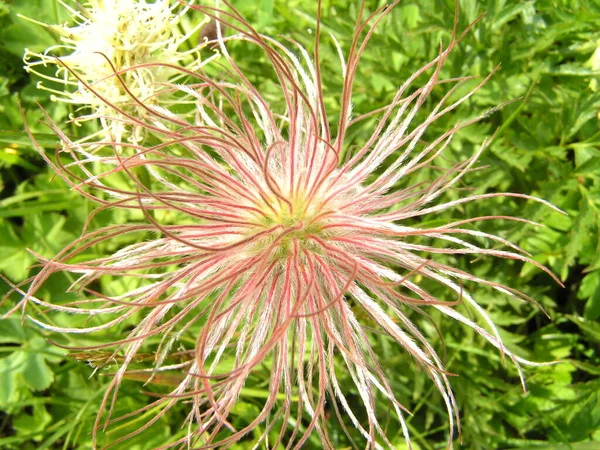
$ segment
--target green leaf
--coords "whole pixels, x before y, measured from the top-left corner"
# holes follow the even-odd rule
[[[5,166],[9,167],[15,165],[19,166],[32,172],[36,172],[41,171],[37,167],[23,158],[12,148],[5,148],[0,150],[0,167]]]
[[[18,376],[20,373],[20,369],[26,360],[26,356],[23,352],[17,351],[8,356],[0,359],[0,407],[6,406],[8,404],[16,402],[19,396],[19,384]]]
[[[549,70],[545,73],[550,75],[559,76],[569,76],[584,77],[599,76],[600,74],[598,71],[589,69],[583,67],[579,64],[563,64],[555,68]]]
[[[584,277],[577,295],[579,299],[587,300],[584,312],[584,317],[589,320],[597,320],[600,316],[600,270],[595,270]]]
[[[4,319],[0,319],[0,344],[11,343],[18,343],[22,344],[29,339],[30,335],[26,327],[22,326],[20,317],[12,316]],[[0,316],[4,313],[0,310]]]
[[[579,203],[579,213],[574,222],[570,235],[569,244],[565,247],[566,253],[561,276],[564,281],[566,279],[569,267],[573,265],[583,249],[589,242],[591,231],[596,225],[596,215],[593,208],[591,207],[590,202],[586,197],[582,197]]]
[[[581,370],[595,376],[600,376],[600,367],[596,365],[579,361],[575,360],[570,360],[569,362],[574,365],[577,369]]]
[[[38,434],[42,433],[45,429],[52,421],[52,417],[48,412],[44,404],[35,404],[33,407],[33,414],[22,413],[17,415],[13,421],[13,427],[19,434],[24,435]]]
[[[513,448],[512,450],[577,450],[598,450],[599,444],[598,442],[583,442],[564,444],[552,444],[541,442],[537,445],[522,447],[521,446]],[[526,444],[531,441],[524,441],[524,444]]]
[[[594,321],[588,320],[582,317],[572,316],[566,316],[582,330],[584,334],[597,343],[600,343],[600,324]]]
[[[12,225],[7,222],[0,222],[0,234],[2,238],[0,241],[0,270],[10,278],[14,282],[18,282],[24,280],[27,276],[29,266],[34,263],[35,259],[26,249],[25,245],[16,234]]]
[[[494,18],[492,28],[494,30],[498,30],[508,22],[514,19],[519,15],[522,14],[526,16],[531,14],[531,10],[534,10],[535,1],[529,1],[517,4],[505,8]]]
[[[41,391],[47,389],[51,384],[54,378],[54,374],[47,364],[44,356],[37,354],[32,354],[27,359],[22,368],[21,372],[24,380],[30,388],[35,391]]]
[[[600,174],[600,157],[592,157],[580,165],[575,171],[576,174],[583,174],[581,175],[590,174]]]
[[[48,363],[61,361],[65,351],[55,348],[39,335],[34,335],[32,338],[19,347],[12,353],[5,357],[0,359],[0,406],[16,402],[23,391],[40,391],[48,389],[54,380],[54,374]]]
[[[423,20],[421,16],[420,9],[418,5],[409,4],[400,7],[400,16],[402,21],[409,29],[413,29],[417,27]]]
[[[273,19],[273,9],[274,7],[273,0],[260,0],[259,12],[259,16],[258,27],[261,28],[270,25]]]
[[[23,131],[6,131],[0,130],[0,142],[14,147],[15,148],[22,148],[31,152],[35,151],[28,134]],[[34,137],[37,143],[43,148],[54,149],[58,143],[58,139],[56,135],[52,134],[35,133]]]

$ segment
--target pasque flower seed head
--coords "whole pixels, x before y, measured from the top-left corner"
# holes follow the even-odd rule
[[[458,424],[458,408],[442,360],[414,318],[414,312],[437,311],[441,316],[470,327],[519,366],[530,363],[506,349],[491,318],[470,293],[469,285],[483,284],[513,298],[528,299],[524,294],[448,264],[448,255],[508,258],[542,267],[517,246],[500,237],[476,229],[476,222],[498,219],[534,223],[524,219],[500,216],[445,220],[443,212],[464,204],[503,196],[546,203],[528,195],[495,192],[446,197],[473,168],[489,139],[466,160],[436,172],[435,178],[417,183],[410,181],[436,163],[457,132],[494,111],[455,125],[440,135],[426,140],[427,128],[471,98],[488,78],[457,97],[471,77],[442,79],[442,67],[461,39],[455,23],[451,37],[436,57],[404,82],[388,105],[365,115],[352,116],[352,99],[357,69],[369,38],[391,8],[382,8],[367,16],[362,3],[350,52],[340,58],[343,85],[336,124],[326,112],[319,55],[320,25],[317,29],[314,57],[293,40],[287,45],[258,33],[233,9],[192,6],[217,21],[216,46],[229,70],[217,80],[200,69],[192,71],[177,66],[171,58],[153,65],[153,73],[178,71],[190,79],[184,84],[172,85],[196,100],[195,120],[184,119],[162,104],[160,109],[145,103],[146,94],[128,84],[140,85],[134,75],[114,78],[143,115],[104,100],[104,89],[86,75],[80,90],[112,113],[101,113],[108,128],[115,122],[135,125],[155,138],[151,144],[74,142],[55,124],[50,125],[64,144],[56,160],[46,160],[70,186],[106,209],[137,212],[138,220],[88,231],[43,266],[24,293],[19,309],[32,302],[59,313],[85,314],[94,320],[79,328],[63,328],[36,316],[31,319],[46,329],[61,333],[109,333],[118,337],[129,324],[127,334],[91,348],[111,348],[122,358],[103,400],[95,431],[105,413],[111,422],[121,381],[144,373],[149,382],[167,373],[176,379],[171,391],[123,419],[152,410],[158,413],[131,434],[142,433],[181,401],[189,406],[187,433],[170,444],[200,448],[227,448],[260,425],[256,446],[299,448],[316,432],[324,448],[335,448],[329,436],[331,418],[337,416],[344,428],[355,427],[370,448],[394,447],[383,420],[390,408],[410,445],[405,411],[386,375],[385,361],[379,361],[372,339],[373,327],[389,337],[422,367],[440,393],[448,413],[450,442]],[[227,49],[233,44],[259,47],[275,72],[278,93],[285,106],[278,110],[248,78]],[[232,413],[248,380],[268,369],[268,392],[260,410],[248,422],[234,424]],[[60,270],[80,275],[73,288],[86,296],[72,305],[45,301],[35,294],[47,278]],[[84,259],[88,247],[130,237],[134,243],[120,247],[108,256]],[[98,293],[94,282],[107,277],[125,281],[122,291]],[[369,126],[372,117],[378,117],[365,141],[348,145],[352,129]],[[155,359],[151,368],[135,368],[135,358],[142,349],[152,349]],[[151,33],[139,35],[127,33],[128,48],[145,48]],[[443,298],[432,294],[431,284],[447,289]],[[75,57],[63,62],[74,71],[81,70]],[[129,181],[129,186],[110,182],[117,173]],[[417,221],[420,217],[439,217],[435,225]],[[156,42],[172,42],[173,36],[158,34]],[[158,1],[153,7],[166,14],[166,6]],[[445,84],[446,94],[431,96]],[[235,33],[224,38],[221,26]]]

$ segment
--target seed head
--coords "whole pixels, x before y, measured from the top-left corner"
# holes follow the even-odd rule
[[[171,392],[121,420],[157,407],[161,412],[132,434],[143,432],[182,400],[190,406],[187,435],[171,444],[201,448],[226,448],[263,423],[257,446],[299,448],[316,432],[325,448],[334,448],[329,435],[331,417],[338,417],[344,430],[355,426],[370,448],[395,447],[385,432],[384,421],[388,404],[410,446],[405,410],[385,375],[387,369],[372,347],[371,328],[383,332],[419,364],[438,389],[448,412],[450,442],[458,424],[458,410],[443,362],[413,318],[415,312],[434,310],[471,328],[519,366],[530,363],[506,349],[491,318],[470,293],[470,285],[483,284],[513,298],[528,299],[523,294],[447,264],[444,254],[507,258],[533,264],[548,272],[514,244],[472,226],[480,221],[502,219],[534,224],[528,220],[498,215],[444,221],[437,214],[474,201],[503,196],[548,203],[526,195],[506,193],[469,194],[450,200],[446,195],[471,171],[489,139],[467,160],[437,172],[434,179],[414,184],[414,174],[431,169],[458,131],[493,112],[489,110],[430,139],[425,134],[429,126],[467,101],[489,77],[458,99],[453,95],[472,78],[441,79],[441,69],[460,39],[455,26],[450,39],[437,56],[403,83],[388,106],[353,118],[351,112],[354,78],[365,46],[376,26],[392,8],[382,8],[365,18],[361,7],[352,47],[340,63],[343,82],[338,124],[333,124],[325,109],[319,58],[319,26],[314,57],[292,40],[289,48],[269,37],[258,34],[236,11],[193,6],[237,34],[226,39],[218,32],[218,47],[230,70],[220,81],[199,70],[192,72],[168,63],[155,64],[155,70],[176,70],[194,80],[184,85],[172,85],[196,100],[196,118],[189,122],[166,107],[154,108],[137,98],[147,120],[111,105],[125,122],[135,123],[156,139],[152,144],[105,145],[92,155],[87,148],[99,143],[71,141],[54,123],[50,126],[65,144],[56,161],[46,159],[70,186],[100,204],[99,211],[110,208],[138,212],[138,220],[89,231],[47,262],[26,290],[20,308],[30,301],[50,310],[92,316],[95,325],[66,329],[32,316],[41,327],[60,333],[118,332],[125,323],[134,326],[126,337],[94,347],[111,347],[122,359],[102,403],[96,430],[104,413],[111,419],[121,381],[145,375],[147,382],[166,374],[176,379]],[[284,107],[279,111],[262,96],[227,51],[234,40],[261,48],[273,68]],[[232,412],[249,378],[264,375],[266,366],[269,379],[267,399],[254,419],[235,427]],[[38,288],[52,273],[66,270],[80,276],[72,288],[86,297],[75,304],[49,303],[35,296]],[[84,260],[86,248],[116,239],[133,241],[108,256]],[[114,295],[98,293],[93,286],[102,276],[126,281],[127,291]],[[369,123],[371,117],[379,118],[367,139],[350,147],[350,131]],[[152,350],[156,358],[151,369],[131,369],[142,348]],[[450,87],[421,119],[416,116],[442,83]],[[84,91],[102,100],[102,95],[94,83],[82,82]],[[432,294],[431,284],[443,287],[450,294],[441,298]],[[129,180],[129,187],[111,182],[116,174]],[[434,227],[417,219],[432,216],[440,218]],[[456,304],[460,303],[478,319],[468,317]],[[351,389],[341,382],[350,378],[355,385]],[[180,338],[195,335],[194,344]],[[71,162],[62,163],[67,152]]]

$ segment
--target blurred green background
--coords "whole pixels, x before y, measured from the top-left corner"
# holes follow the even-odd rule
[[[483,121],[460,132],[442,161],[447,166],[472,154],[485,137],[497,130],[497,137],[479,161],[488,168],[470,175],[464,184],[477,193],[507,191],[544,197],[569,214],[565,217],[537,204],[505,199],[477,202],[438,219],[510,214],[541,222],[547,227],[535,229],[518,224],[487,224],[482,228],[512,240],[557,274],[566,286],[562,288],[535,267],[508,260],[485,259],[476,263],[464,258],[447,258],[452,264],[520,290],[536,299],[551,316],[551,321],[531,305],[520,304],[483,287],[471,287],[475,298],[502,328],[507,346],[533,361],[564,360],[559,365],[526,370],[528,393],[523,393],[514,369],[470,330],[446,319],[439,324],[443,343],[435,330],[425,329],[436,348],[442,352],[455,390],[462,417],[462,442],[456,441],[455,448],[500,449],[592,450],[600,448],[600,238],[600,3],[592,0],[486,1],[460,0],[460,30],[483,13],[487,13],[452,54],[442,76],[484,76],[501,64],[491,81],[464,106],[432,127],[430,136],[504,101],[517,100]],[[93,204],[72,192],[52,174],[27,139],[16,102],[22,102],[28,122],[51,156],[58,142],[41,123],[38,101],[59,124],[71,113],[65,105],[51,102],[47,93],[36,89],[36,79],[23,72],[22,55],[26,47],[38,52],[58,42],[50,31],[20,18],[20,14],[48,23],[60,23],[69,18],[64,9],[54,0],[4,0],[0,5],[0,273],[16,284],[36,271],[30,249],[43,256],[52,256],[79,235]],[[0,322],[0,449],[89,449],[90,431],[108,378],[102,370],[93,376],[94,356],[69,354],[46,341],[50,335],[14,316]],[[454,1],[440,0],[402,1],[376,31],[359,66],[353,107],[356,114],[386,105],[405,79],[438,52],[440,40],[448,43],[454,15]],[[444,405],[426,375],[386,337],[375,335],[372,342],[400,399],[415,414],[408,420],[416,449],[446,449],[447,430]],[[239,0],[233,3],[261,33],[293,37],[310,49],[314,39],[316,4],[307,0]],[[358,7],[358,0],[323,0],[322,65],[326,103],[334,125],[342,82],[338,59],[328,32],[333,33],[347,52],[350,45]],[[133,450],[157,447],[180,435],[187,408],[179,407],[149,433],[117,447]],[[231,45],[232,54],[267,98],[273,91],[273,72],[260,52]],[[252,377],[231,417],[244,423],[258,411],[258,403],[266,397],[266,378]],[[141,383],[126,381],[121,390],[120,405],[125,410],[147,404]],[[64,298],[70,279],[55,277],[39,293],[45,299]],[[132,220],[120,210],[100,214],[98,226]],[[101,440],[105,445],[136,426],[136,422],[115,425]],[[332,419],[332,434],[336,448],[351,448],[350,443]],[[368,135],[373,120],[352,133],[348,146]],[[305,448],[321,448],[315,433]],[[19,296],[12,296],[0,309],[2,315]],[[73,337],[63,343],[74,345],[90,342]],[[397,448],[405,448],[401,436],[391,436]],[[365,1],[370,12],[384,2]],[[237,447],[252,448],[252,436]],[[8,284],[0,279],[0,293],[8,292]],[[102,289],[119,289],[107,282]],[[79,130],[65,126],[69,134]]]

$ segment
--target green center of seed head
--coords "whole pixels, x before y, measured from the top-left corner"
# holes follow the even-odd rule
[[[317,234],[320,229],[318,222],[314,221],[315,214],[301,202],[290,204],[282,201],[268,216],[266,225],[269,227],[280,225],[281,229],[275,233],[268,239],[268,246],[277,240],[273,253],[273,257],[277,259],[284,258],[290,255],[294,250],[295,241],[298,250],[311,248],[315,245],[308,237]]]

